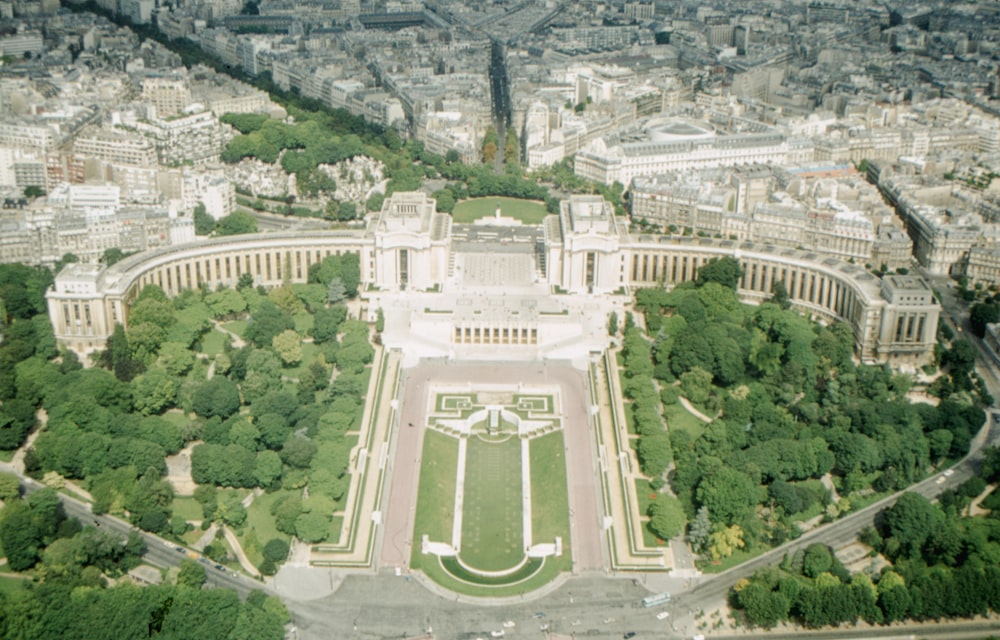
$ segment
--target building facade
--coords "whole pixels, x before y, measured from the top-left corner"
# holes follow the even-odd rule
[[[440,333],[452,346],[481,343],[534,345],[546,339],[555,346],[574,331],[562,325],[594,321],[587,309],[601,300],[623,295],[635,287],[670,286],[695,279],[700,267],[717,258],[734,257],[744,269],[738,292],[750,303],[768,299],[777,282],[784,282],[793,305],[821,322],[846,321],[853,329],[857,354],[864,361],[919,367],[933,355],[939,310],[926,284],[918,277],[877,278],[860,267],[833,258],[775,246],[715,239],[631,235],[605,202],[591,196],[574,196],[564,203],[559,215],[546,218],[541,231],[513,234],[505,241],[493,229],[474,242],[453,240],[451,218],[435,212],[432,199],[421,193],[398,193],[390,197],[364,230],[309,234],[276,233],[220,238],[145,252],[102,270],[71,264],[61,271],[47,297],[55,334],[60,343],[82,353],[103,349],[116,323],[127,324],[130,305],[144,286],[154,283],[172,296],[187,288],[232,286],[247,272],[263,287],[307,280],[309,267],[330,255],[351,252],[359,255],[361,278],[374,315],[380,305],[396,305],[420,295],[419,311],[408,321],[413,327],[427,321],[428,331]],[[472,297],[468,289],[457,297],[449,292],[463,288],[453,263],[460,257],[467,269],[498,262],[508,265],[531,262],[539,277],[521,287],[494,272],[495,299],[505,297],[508,290],[527,292],[517,304],[493,308],[496,301]],[[469,251],[487,252],[476,263]],[[449,345],[441,345],[440,353],[447,354]],[[556,304],[552,311],[536,311]]]

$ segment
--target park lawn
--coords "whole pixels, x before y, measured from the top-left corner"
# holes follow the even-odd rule
[[[564,439],[562,431],[557,431],[531,440],[529,452],[531,485],[531,507],[533,544],[550,543],[557,537],[562,538],[563,552],[561,558],[550,558],[551,561],[562,564],[564,570],[569,570],[571,556],[570,547],[569,511]]]
[[[737,550],[730,556],[719,561],[713,561],[709,559],[697,560],[696,565],[702,572],[712,574],[717,574],[727,570],[752,559],[768,551],[766,547],[759,547],[751,550],[741,549]]]
[[[228,322],[222,323],[222,327],[231,332],[236,334],[242,338],[245,338],[245,333],[247,326],[247,320],[234,320]]]
[[[344,522],[343,516],[333,516],[331,522],[330,532],[327,539],[329,543],[337,544],[340,542],[340,538]]]
[[[639,512],[638,516],[643,516],[647,515],[650,506],[655,499],[656,493],[651,487],[648,480],[641,478],[635,479],[635,487]]]
[[[171,507],[173,514],[182,516],[186,521],[199,521],[203,519],[203,511],[201,505],[192,497],[174,496]]]
[[[186,547],[192,547],[206,532],[200,528],[196,528],[187,532],[180,537]]]
[[[201,352],[209,356],[213,357],[222,352],[227,339],[229,339],[228,335],[214,328],[202,337],[201,342]]]
[[[187,379],[199,383],[207,379],[208,367],[210,366],[200,357],[196,357],[191,370],[186,375]]]
[[[637,435],[634,419],[633,420],[634,404],[632,401],[625,401],[623,404],[624,411],[623,412],[623,417],[626,424],[626,430],[629,435]]]
[[[247,509],[247,519],[244,532],[239,536],[241,540],[248,530],[256,531],[256,535],[262,546],[272,539],[280,539],[286,542],[290,542],[290,536],[281,532],[276,529],[274,519],[270,511],[272,506],[276,501],[293,492],[283,491],[278,491],[257,496]]]
[[[707,424],[688,411],[678,402],[673,404],[664,405],[663,415],[667,420],[668,430],[675,429],[680,429],[688,432],[692,441],[697,440],[706,429]]]
[[[295,330],[304,336],[308,334],[314,326],[314,314],[307,311],[298,314],[294,316]]]
[[[553,562],[554,557],[547,557],[539,570],[528,578],[511,584],[497,585],[478,584],[468,581],[458,579],[442,566],[437,556],[424,556],[427,560],[422,569],[427,576],[437,583],[453,592],[465,595],[480,597],[510,597],[532,592],[557,578],[562,571],[560,563]]]
[[[319,356],[321,352],[320,347],[312,343],[302,343],[302,357],[298,364],[283,370],[283,375],[290,378],[298,379],[302,374]]]
[[[436,557],[422,554],[420,550],[420,542],[423,536],[427,535],[430,541],[450,544],[452,539],[453,515],[457,477],[458,440],[435,431],[427,430],[424,437],[418,494],[418,501],[415,518],[412,566],[420,568],[425,558],[428,563],[437,563]]]
[[[182,429],[186,428],[192,421],[191,419],[180,410],[168,410],[167,412],[163,413],[161,417]]]
[[[27,585],[31,583],[31,580],[22,577],[8,576],[0,576],[0,594],[8,596],[15,596],[23,592]]]
[[[461,558],[469,567],[490,571],[502,570],[515,566],[524,556],[522,496],[521,440],[511,437],[499,442],[490,442],[472,436],[468,441],[465,475],[465,493],[462,511]]]
[[[11,450],[0,450],[0,461],[9,463],[12,459],[17,450],[13,449]]]
[[[543,220],[549,214],[544,204],[537,201],[503,197],[488,197],[461,201],[455,205],[452,216],[456,223],[470,223],[482,218],[494,216],[498,205],[501,210],[501,215],[519,220],[526,224],[535,225],[540,224]]]
[[[200,333],[211,318],[211,310],[204,302],[197,302],[175,312],[176,321],[167,333],[166,341],[187,343],[193,333]]]

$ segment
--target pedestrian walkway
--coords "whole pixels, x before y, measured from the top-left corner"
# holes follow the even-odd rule
[[[673,569],[673,553],[669,547],[647,547],[644,541],[635,484],[637,479],[643,478],[635,452],[628,445],[628,434],[614,353],[609,352],[599,361],[592,364],[590,380],[592,401],[595,405],[596,434],[605,514],[605,528],[612,571],[623,570],[661,571]]]
[[[235,554],[243,570],[252,576],[257,577],[261,574],[246,555],[239,541],[234,533],[228,527],[223,526],[224,535],[231,548]]]
[[[310,563],[315,566],[329,566],[367,568],[372,566],[376,539],[382,520],[382,508],[384,481],[387,470],[390,442],[396,420],[401,357],[398,352],[386,352],[382,347],[376,347],[372,376],[362,419],[358,445],[351,452],[351,479],[343,512],[344,521],[339,540],[316,545],[311,550]]]

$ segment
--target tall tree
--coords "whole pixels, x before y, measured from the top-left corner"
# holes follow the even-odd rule
[[[700,287],[710,282],[715,282],[729,288],[734,290],[738,287],[739,281],[743,274],[742,269],[738,261],[734,258],[728,256],[711,260],[707,263],[699,268],[696,282]]]

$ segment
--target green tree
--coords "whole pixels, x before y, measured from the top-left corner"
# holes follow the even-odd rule
[[[301,514],[295,521],[295,535],[305,542],[310,543],[316,543],[324,541],[328,537],[330,530],[330,516],[313,511]]]
[[[701,505],[707,507],[710,513],[722,523],[729,524],[752,516],[755,508],[762,498],[762,490],[747,473],[723,465],[703,477],[697,488],[697,498]]]
[[[282,368],[281,362],[277,354],[270,350],[256,349],[251,351],[246,361],[246,373],[241,387],[245,399],[251,403],[263,397],[270,392],[279,390],[281,386]]]
[[[245,298],[236,290],[226,288],[212,293],[205,297],[205,301],[210,308],[214,317],[221,320],[232,319],[236,317],[247,309],[247,304]]]
[[[433,193],[436,203],[436,209],[442,213],[452,213],[456,203],[454,195],[450,189],[441,189]]]
[[[833,555],[831,549],[826,545],[815,543],[806,548],[803,558],[803,566],[802,571],[805,576],[812,578],[816,578],[821,574],[830,571],[833,565]]]
[[[218,235],[223,236],[256,233],[258,228],[256,219],[251,215],[242,211],[234,211],[233,213],[220,219],[217,223],[216,227]]]
[[[224,491],[221,495],[218,505],[217,515],[225,524],[233,526],[240,526],[246,521],[247,515],[246,509],[242,503],[242,498],[239,493],[232,491]]]
[[[369,212],[376,212],[382,209],[384,198],[384,194],[377,192],[375,192],[370,195],[366,201],[366,210]]]
[[[358,219],[357,206],[354,202],[344,201],[339,203],[337,211],[337,218],[342,221],[346,221]]]
[[[267,488],[271,486],[274,482],[281,478],[283,471],[281,459],[276,452],[269,450],[257,452],[254,470],[254,476],[258,486]]]
[[[970,322],[971,328],[974,334],[981,338],[985,335],[986,324],[1000,322],[1000,304],[992,303],[975,303],[970,308]]]
[[[186,558],[181,560],[176,580],[177,585],[200,590],[208,579],[203,565],[195,561]]]
[[[265,559],[275,563],[280,563],[285,561],[289,552],[289,545],[286,541],[276,538],[268,541],[263,547],[262,554]]]
[[[691,370],[681,375],[681,388],[685,396],[692,402],[696,404],[703,405],[708,399],[710,395],[712,387],[712,374],[699,367],[693,367]]]
[[[0,541],[7,559],[7,563],[12,571],[22,571],[33,567],[39,559],[42,543],[42,536],[34,521],[31,510],[25,503],[18,501],[4,507],[3,517],[0,521]]]
[[[496,143],[491,141],[492,142],[484,142],[482,156],[483,154],[483,162],[487,164],[491,163],[495,160],[497,151],[497,147]]]
[[[505,132],[504,155],[504,161],[507,163],[515,163],[519,161],[520,155],[519,151],[520,151],[516,132],[513,127],[508,127]]]
[[[638,445],[638,454],[644,473],[650,476],[659,477],[670,463],[672,459],[672,450],[669,437],[662,429],[660,432],[649,435],[643,435],[640,439]]]
[[[246,330],[246,338],[259,347],[270,347],[275,336],[286,330],[294,329],[294,319],[287,313],[282,311],[270,300],[265,300],[260,303],[259,309],[252,314],[251,321]]]
[[[18,477],[12,473],[0,473],[0,500],[8,503],[20,497],[20,485]]]
[[[684,531],[687,519],[681,504],[677,499],[666,495],[658,495],[656,499],[650,504],[649,511],[650,516],[649,529],[659,538],[663,540],[670,540],[677,536]]]
[[[315,455],[317,451],[317,447],[315,443],[307,438],[296,435],[294,435],[285,442],[280,453],[282,460],[287,464],[292,467],[301,469],[308,468],[312,459]]]
[[[348,297],[352,298],[357,295],[357,288],[360,282],[360,268],[359,255],[355,253],[346,253],[338,256],[334,255],[329,256],[319,263],[311,265],[309,269],[309,282],[327,286],[335,278],[340,278]]]
[[[777,280],[772,287],[772,295],[768,302],[776,304],[783,310],[787,310],[791,308],[791,300],[786,286],[784,280]]]
[[[159,414],[175,404],[179,387],[179,383],[175,376],[168,374],[163,368],[155,367],[134,379],[132,384],[134,396],[133,403],[136,411],[143,415]]]
[[[101,263],[107,266],[112,266],[129,255],[125,253],[118,247],[112,247],[114,248],[109,248],[104,251],[100,259]]]
[[[194,364],[194,354],[188,349],[186,345],[178,342],[165,342],[159,347],[158,361],[167,373],[178,378],[182,377],[188,373]]]
[[[910,492],[906,492],[900,496],[895,505],[886,510],[883,517],[885,532],[884,537],[893,539],[893,548],[897,549],[900,555],[914,558],[919,557],[922,550],[935,528],[941,524],[942,516],[940,510],[922,495]]]
[[[226,377],[216,376],[202,383],[196,388],[192,400],[192,410],[199,415],[206,418],[216,416],[227,418],[238,410],[240,403],[240,395],[238,387]]]
[[[788,618],[790,607],[789,597],[779,591],[770,591],[766,585],[754,580],[737,592],[737,598],[739,605],[743,608],[746,618],[752,625],[769,629]]]
[[[707,549],[710,539],[712,525],[707,507],[702,506],[698,510],[688,529],[688,540],[691,545],[693,550],[697,553],[702,553]]]
[[[271,513],[275,519],[275,525],[277,530],[288,535],[295,535],[296,531],[295,528],[297,520],[302,513],[302,502],[298,495],[291,494],[280,498],[273,503],[271,509]]]
[[[193,218],[196,236],[206,236],[210,234],[215,230],[216,222],[214,218],[208,214],[204,204],[199,203],[193,211]]]
[[[698,286],[703,286],[710,282],[715,282],[730,289],[736,289],[743,274],[742,268],[737,260],[731,257],[724,257],[711,260],[698,270],[697,282]]]
[[[279,356],[285,365],[294,365],[299,363],[302,358],[302,339],[296,331],[289,329],[275,336],[272,340],[272,347]]]

